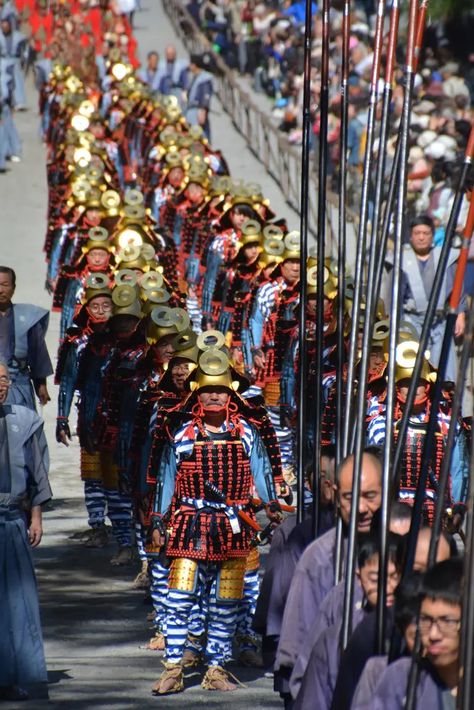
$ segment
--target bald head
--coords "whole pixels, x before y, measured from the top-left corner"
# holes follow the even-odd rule
[[[167,62],[169,63],[173,63],[176,59],[177,54],[175,45],[167,45],[165,49],[165,57]]]
[[[414,571],[426,572],[428,565],[428,560],[429,550],[432,534],[432,530],[428,527],[424,527],[419,531],[413,567]],[[449,541],[443,533],[439,540],[436,562],[440,562],[450,558],[451,556],[451,551]]]
[[[360,493],[358,505],[358,532],[369,532],[375,512],[380,508],[382,487],[382,468],[380,460],[374,455],[370,453],[364,453],[362,457],[360,488]],[[349,523],[352,505],[352,488],[354,468],[354,456],[350,455],[341,464],[339,468],[338,485],[338,494],[341,516],[345,524]]]

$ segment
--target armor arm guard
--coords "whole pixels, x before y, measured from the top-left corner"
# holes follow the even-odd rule
[[[78,368],[78,358],[76,349],[71,342],[65,358],[59,382],[58,405],[58,417],[67,419],[69,417],[75,390]]]
[[[250,458],[250,463],[252,474],[259,496],[264,503],[277,499],[273,473],[269,458],[263,442],[259,434],[254,429],[254,440]]]
[[[168,444],[164,448],[157,477],[155,492],[155,498],[153,506],[153,510],[158,514],[162,516],[166,513],[172,500],[177,469],[176,457],[174,449],[172,445]]]

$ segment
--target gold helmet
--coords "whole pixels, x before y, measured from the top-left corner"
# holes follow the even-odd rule
[[[137,292],[134,286],[124,285],[116,285],[112,291],[113,311],[113,316],[124,315],[129,315],[141,318],[142,314],[140,301],[137,297]]]
[[[88,230],[88,239],[86,243],[82,248],[82,252],[85,254],[93,249],[101,249],[114,253],[114,245],[109,240],[109,236],[108,232],[104,227],[96,226]]]
[[[299,231],[292,231],[285,235],[283,242],[284,244],[284,251],[282,255],[282,262],[290,259],[299,259],[301,250],[301,239]]]
[[[103,273],[96,272],[89,274],[86,280],[84,293],[81,300],[81,304],[86,304],[92,299],[99,296],[112,296],[112,292],[109,286],[109,279],[107,275]]]
[[[190,324],[190,320],[188,315],[182,308],[173,308],[163,305],[158,305],[151,310],[149,319],[147,325],[147,332],[146,339],[149,344],[156,344],[159,340],[168,335],[174,335],[187,330]]]
[[[412,378],[415,362],[419,348],[419,342],[412,340],[406,340],[397,345],[395,356],[396,358],[396,368],[395,379],[397,383],[403,380]],[[429,382],[436,380],[436,374],[430,364],[429,359],[430,355],[429,351],[425,351],[420,375],[420,379]]]

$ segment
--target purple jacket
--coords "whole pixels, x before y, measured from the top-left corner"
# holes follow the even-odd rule
[[[355,692],[351,706],[351,710],[369,710],[374,696],[374,692],[376,687],[387,667],[388,656],[374,656],[368,660],[361,676]]]
[[[319,612],[310,631],[306,636],[292,672],[290,680],[290,691],[293,698],[297,697],[305,674],[312,651],[319,638],[327,629],[340,624],[343,616],[344,596],[345,583],[342,581],[332,589],[322,602]],[[365,615],[362,608],[363,596],[362,587],[356,577],[354,587],[352,628],[355,628]]]
[[[407,686],[411,662],[411,658],[401,658],[388,666],[381,677],[375,689],[371,704],[367,707],[371,710],[404,710],[405,706]],[[425,664],[420,673],[417,691],[416,710],[437,710],[442,707],[442,694],[446,689],[434,676],[429,670],[429,665]]]
[[[265,571],[262,581],[253,622],[253,627],[257,632],[268,636],[279,635],[284,605],[280,606],[277,601],[272,601],[274,595],[276,596],[280,588],[279,577],[282,571],[282,554],[289,536],[296,524],[296,515],[290,515],[274,531],[269,553],[265,562]],[[278,628],[278,634],[275,633],[274,628]]]
[[[323,601],[334,585],[334,558],[336,530],[333,528],[310,544],[305,550],[296,567],[291,584],[285,608],[276,660],[275,669],[286,667],[293,668],[295,664],[309,630],[313,625]]]

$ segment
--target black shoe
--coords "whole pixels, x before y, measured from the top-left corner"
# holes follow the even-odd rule
[[[0,701],[26,701],[29,697],[27,690],[16,685],[10,686],[0,686]]]

